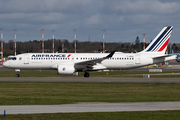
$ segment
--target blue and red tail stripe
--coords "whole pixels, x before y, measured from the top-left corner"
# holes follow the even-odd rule
[[[168,44],[171,34],[173,27],[172,26],[168,26],[162,33],[162,34],[159,35],[159,36],[149,48],[148,50],[147,48],[147,52],[157,52],[155,51],[159,52],[163,51]]]
[[[170,37],[168,39],[158,51],[159,52],[163,51],[166,46],[168,45]]]

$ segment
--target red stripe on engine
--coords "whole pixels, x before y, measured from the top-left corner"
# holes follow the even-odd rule
[[[158,51],[159,52],[163,51],[164,49],[168,44],[170,37],[168,39]]]

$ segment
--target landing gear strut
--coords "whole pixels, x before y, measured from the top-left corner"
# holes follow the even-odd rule
[[[84,77],[89,77],[89,73],[87,72],[85,72],[84,75]]]

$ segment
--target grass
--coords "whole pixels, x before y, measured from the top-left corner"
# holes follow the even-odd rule
[[[1,114],[0,119],[11,120],[24,120],[28,119],[37,120],[73,120],[175,120],[180,118],[180,111],[144,111],[142,112],[115,112],[111,113],[107,112],[103,113],[66,113],[48,114],[32,114],[26,115],[28,114],[22,115],[8,115],[5,117],[2,115]]]
[[[23,105],[46,104],[59,104],[79,102],[129,102],[166,101],[180,101],[180,89],[179,84],[146,84],[134,83],[136,84],[128,83],[38,83],[40,82],[32,83],[4,82],[0,82],[0,105],[19,105],[21,98]],[[5,117],[2,115],[0,115],[0,119],[13,120],[22,120],[27,119],[40,120],[38,119],[47,120],[55,119],[68,120],[102,120],[107,120],[111,119],[116,120],[122,120],[126,119],[131,120],[153,120],[151,119],[160,120],[172,120],[180,118],[180,111],[143,111],[139,112],[116,112],[108,113],[110,112],[94,113],[69,113],[47,114],[42,114],[8,115]],[[107,72],[90,72],[91,77],[127,77],[126,75],[130,75],[129,77],[143,77],[137,74],[148,74],[150,73],[147,71],[109,71]],[[62,77],[61,75],[59,76],[56,71],[20,71],[21,77]],[[0,71],[0,77],[14,77],[17,72],[11,71]],[[155,77],[164,78],[170,77],[171,78],[179,78],[180,75],[151,75],[151,78]],[[84,77],[82,72],[77,76],[71,76],[74,77]],[[164,71],[163,74],[173,72],[168,72]]]
[[[10,82],[1,82],[0,85],[0,105],[16,105],[20,104],[20,100],[21,98],[24,105],[47,104],[60,104],[80,102],[140,102],[145,101],[143,102],[154,101],[180,101],[180,89],[179,84],[144,84],[136,83],[137,84],[130,83],[43,83],[39,82],[35,83],[31,83],[25,82],[26,83]]]

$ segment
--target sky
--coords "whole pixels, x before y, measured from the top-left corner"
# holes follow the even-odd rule
[[[7,42],[15,39],[15,30],[17,30],[16,35],[16,40],[21,42],[33,40],[42,40],[42,28],[44,31],[44,40],[52,39],[52,30],[54,30],[55,39],[68,39],[68,41],[73,42],[74,40],[74,30],[76,30],[76,39],[81,42],[89,41],[89,34],[91,37],[91,42],[98,41],[98,42],[103,41],[103,30],[105,30],[105,42],[130,42],[134,43],[137,36],[139,36],[141,42],[143,42],[143,34],[145,34],[145,39],[148,44],[161,30],[164,26],[169,25],[174,26],[174,27],[170,41],[170,43],[180,43],[179,35],[180,31],[180,0],[0,0],[0,26],[3,30],[3,40]]]

